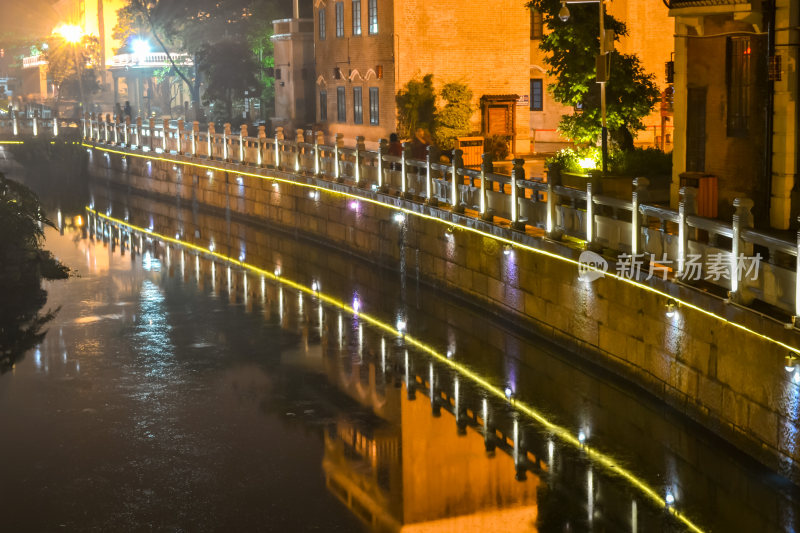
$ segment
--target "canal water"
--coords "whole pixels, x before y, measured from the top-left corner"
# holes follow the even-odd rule
[[[83,201],[89,210],[49,199],[62,231],[48,230],[46,246],[75,271],[70,280],[46,283],[49,308],[59,309],[42,342],[0,378],[0,531],[447,531],[794,531],[800,528],[800,500],[796,489],[697,425],[633,387],[489,313],[421,284],[413,271],[400,274],[255,222],[189,205],[124,194],[94,184]],[[507,259],[513,276],[513,253]]]

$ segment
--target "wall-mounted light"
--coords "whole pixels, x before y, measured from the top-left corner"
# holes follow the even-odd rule
[[[311,284],[311,290],[314,292],[319,292],[320,288],[320,285],[318,281],[317,280],[313,280]]]
[[[794,372],[798,367],[800,362],[797,355],[791,353],[785,356],[785,370],[790,373]]]
[[[504,255],[508,256],[509,254],[510,256],[513,251],[513,248],[511,244],[506,244],[504,247]]]
[[[508,387],[505,387],[504,392],[506,399],[511,400],[514,396],[514,392],[510,386],[506,386]]]
[[[570,16],[570,12],[566,4],[566,2],[562,2],[562,6],[558,14],[559,19],[563,22],[567,22],[569,20]]]
[[[282,272],[281,273],[281,269],[279,266],[275,268],[274,273],[275,277],[280,277]]]
[[[586,434],[582,429],[578,434],[578,439],[581,444],[584,444],[587,438]]]
[[[675,498],[671,491],[667,491],[666,495],[665,496],[665,503],[668,507],[672,506],[675,502]]]
[[[670,298],[667,302],[666,307],[666,315],[668,319],[674,317],[677,311],[678,303],[675,299]]]
[[[400,212],[394,214],[393,218],[395,223],[401,224],[405,222],[406,218],[404,214]]]

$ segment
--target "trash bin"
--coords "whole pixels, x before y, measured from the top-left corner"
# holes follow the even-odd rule
[[[679,174],[681,187],[693,187],[698,190],[697,199],[697,214],[707,218],[717,218],[718,214],[718,180],[717,176],[705,173],[691,172],[687,172]]]

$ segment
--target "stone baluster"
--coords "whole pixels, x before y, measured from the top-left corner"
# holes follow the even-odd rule
[[[195,158],[198,154],[198,150],[199,128],[199,121],[192,121],[191,140],[191,155]]]
[[[340,183],[345,180],[341,174],[341,150],[343,147],[343,134],[339,133],[335,133],[334,152],[334,177],[336,181]]]
[[[298,128],[295,132],[295,172],[300,172],[301,168],[302,154],[302,146],[305,142],[304,134],[303,129]]]
[[[649,180],[640,176],[639,178],[634,178],[632,182],[633,186],[632,198],[631,251],[631,255],[636,257],[640,252],[641,230],[641,216],[639,209],[641,196],[645,193],[649,184]]]
[[[459,170],[463,165],[463,151],[459,149],[455,149],[452,151],[451,174],[451,199],[452,212],[457,213],[464,213],[464,208],[459,199],[459,184],[464,182],[459,176]]]
[[[183,154],[183,139],[185,123],[182,118],[177,120],[176,143],[176,152],[179,156]]]
[[[488,199],[488,191],[489,189],[486,176],[494,171],[493,164],[493,157],[491,153],[483,153],[482,158],[480,180],[481,180],[480,201],[480,212],[482,220],[493,221],[493,215],[490,211]]]
[[[257,164],[260,168],[265,166],[264,156],[264,152],[266,143],[266,127],[263,125],[258,126],[257,140],[258,144]]]
[[[240,128],[239,141],[239,161],[241,164],[245,163],[245,159],[246,153],[245,149],[246,147],[246,140],[248,136],[248,128],[246,124],[242,124]]]
[[[114,143],[115,145],[119,145],[119,129],[121,121],[121,117],[117,115],[114,115],[114,125],[113,129],[114,137]]]
[[[377,180],[377,190],[380,192],[386,192],[387,188],[385,184],[384,173],[384,159],[388,151],[388,143],[387,139],[380,139],[379,143],[378,154],[378,166],[377,171],[378,175]]]
[[[129,147],[129,135],[131,120],[131,116],[127,115],[126,114],[123,129],[123,137],[124,143],[126,147]]]
[[[230,159],[229,143],[231,136],[231,123],[223,123],[223,160],[227,163]]]
[[[743,258],[752,256],[752,244],[743,241],[741,234],[744,229],[752,228],[754,224],[753,216],[751,211],[754,205],[754,200],[747,198],[742,198],[736,197],[733,202],[735,210],[732,221],[732,239],[730,269],[730,275],[731,289],[729,295],[729,300],[737,302],[742,302],[742,296],[739,285],[740,280],[739,278],[740,268],[739,270],[740,256]]]
[[[150,152],[155,152],[156,148],[156,140],[155,142],[156,134],[156,122],[155,118],[148,118],[148,148]]]
[[[274,144],[275,166],[276,169],[281,169],[281,163],[282,165],[281,156],[281,143],[284,138],[284,134],[283,127],[278,126],[276,129]]]
[[[207,143],[208,155],[207,154],[208,160],[214,160],[214,152],[213,154],[214,148],[215,126],[214,122],[209,122],[208,125]]]
[[[586,188],[586,245],[587,249],[592,249],[595,235],[594,228],[594,214],[593,193],[593,189],[591,181],[587,181]]]
[[[12,126],[13,134],[16,138],[19,134],[18,119],[18,110],[11,108],[12,122]],[[86,118],[84,115],[83,126],[83,139],[86,140]]]
[[[109,125],[112,120],[110,114],[106,114],[104,122],[104,143],[109,145],[110,136],[109,129]],[[57,120],[58,119],[54,118],[54,135],[57,135]]]
[[[323,143],[323,135],[321,131],[316,131],[314,135],[314,172],[315,176],[321,176],[321,158],[320,147]]]
[[[163,153],[169,153],[168,146],[168,141],[170,128],[169,127],[169,119],[163,119],[162,124],[162,130],[163,138],[162,149]]]
[[[436,154],[436,150],[434,146],[430,145],[427,147],[426,162],[426,202],[430,205],[434,206],[438,205],[438,201],[434,194],[433,180],[432,171],[433,173],[432,164]]]
[[[33,135],[34,137],[38,136],[38,116],[35,112],[32,118],[32,123]]]
[[[524,160],[519,158],[513,160],[513,165],[511,175],[511,226],[513,229],[524,230],[525,224],[520,221],[519,210],[520,212],[519,193],[519,182],[525,179]]]
[[[363,178],[363,170],[361,166],[361,154],[366,151],[365,142],[365,136],[356,136],[356,149],[355,153],[354,176],[357,187],[365,187],[365,181]]]
[[[677,260],[678,268],[677,277],[682,278],[686,273],[686,266],[688,251],[688,230],[687,217],[696,213],[696,203],[697,189],[692,187],[681,187],[679,191],[680,199],[678,212],[679,224],[678,251],[678,256]]]
[[[53,123],[53,137],[57,137],[59,133],[58,122],[58,117],[54,115],[52,119]]]
[[[407,142],[402,143],[401,164],[401,194],[404,198],[409,196],[407,189],[407,161],[410,157],[411,151],[411,143]]]
[[[142,125],[142,118],[137,116],[136,121],[136,135],[135,144],[138,149],[142,149],[142,132],[143,134]]]

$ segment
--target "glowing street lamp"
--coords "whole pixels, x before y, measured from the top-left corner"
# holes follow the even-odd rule
[[[53,33],[60,36],[68,43],[72,45],[73,53],[73,57],[75,62],[79,86],[80,100],[80,105],[84,111],[85,110],[84,93],[82,77],[82,71],[77,52],[77,44],[81,41],[85,34],[81,26],[65,24],[54,29]]]

